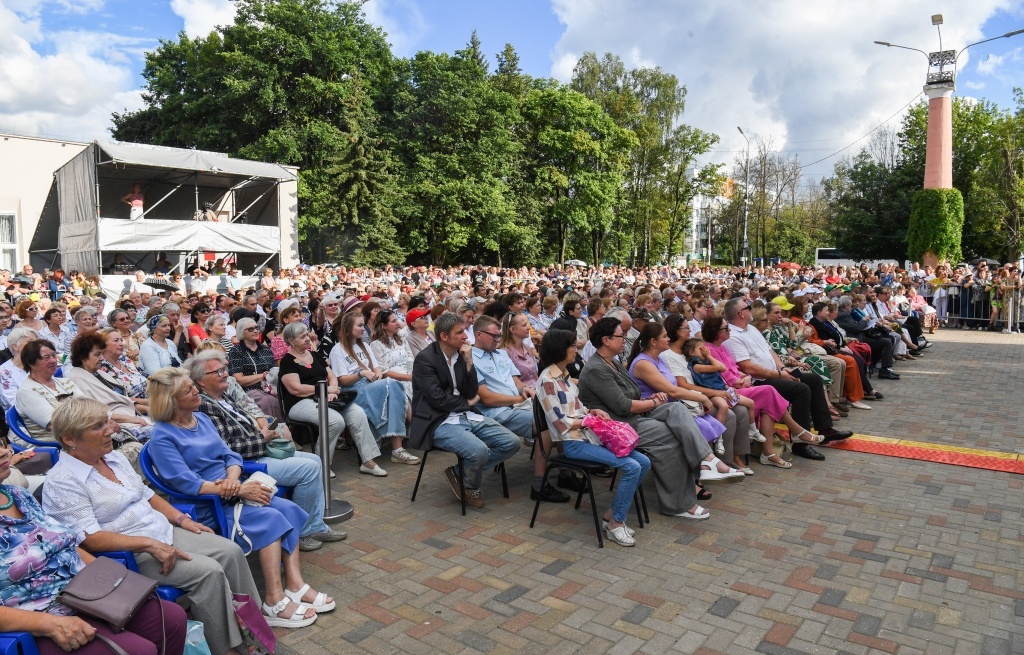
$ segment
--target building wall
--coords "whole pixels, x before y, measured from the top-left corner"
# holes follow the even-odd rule
[[[17,269],[29,262],[28,249],[52,184],[54,172],[81,152],[89,144],[78,142],[0,134],[0,267]],[[14,215],[13,226],[14,244],[6,243],[8,230],[6,215]]]

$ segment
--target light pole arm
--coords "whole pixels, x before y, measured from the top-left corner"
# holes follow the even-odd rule
[[[873,43],[887,47],[892,47],[914,51],[921,53],[926,59],[930,61],[928,54],[922,50],[915,48],[900,45],[882,41],[877,41],[877,40]]]
[[[961,54],[971,47],[992,41],[1004,38],[1009,38],[1024,33],[1024,29],[1021,29],[1012,31],[1005,34],[987,39],[967,45],[958,52],[954,61],[954,67]]]

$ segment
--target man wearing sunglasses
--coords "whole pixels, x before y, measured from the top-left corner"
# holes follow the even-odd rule
[[[532,400],[536,390],[526,386],[520,381],[520,374],[507,353],[499,347],[501,328],[497,320],[487,315],[475,319],[474,328],[476,341],[473,351],[474,368],[477,375],[481,409],[483,415],[491,418],[525,441],[533,437],[533,419]],[[549,483],[542,488],[546,463],[544,457],[534,457],[534,481],[531,490],[531,499],[559,503],[568,502],[571,496],[556,489]],[[550,442],[544,445],[550,450]]]

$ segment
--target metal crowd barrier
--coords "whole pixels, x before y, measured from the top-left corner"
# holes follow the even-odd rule
[[[983,289],[975,286],[966,286],[962,285],[945,285],[946,297],[933,297],[929,299],[936,312],[940,326],[968,329],[984,329],[989,327],[992,314],[992,303],[991,294]],[[1024,289],[1019,289],[1002,298],[1003,307],[999,310],[996,326],[1001,330],[1020,332],[1024,326]]]

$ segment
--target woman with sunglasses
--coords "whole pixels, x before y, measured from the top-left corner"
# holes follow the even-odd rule
[[[271,370],[276,367],[275,359],[268,345],[259,341],[260,330],[254,319],[246,317],[238,320],[236,326],[239,342],[228,354],[228,364],[229,372],[241,386],[246,393],[266,415],[284,420],[276,392],[270,385],[269,377]]]
[[[38,332],[46,326],[39,316],[40,312],[40,307],[36,302],[29,299],[25,299],[17,303],[14,311],[20,320],[20,325],[30,328]]]
[[[212,310],[210,306],[202,301],[192,307],[190,325],[188,330],[189,342],[192,347],[193,352],[197,351],[201,345],[209,336],[204,327],[206,321],[212,314]]]
[[[121,335],[124,343],[124,354],[134,365],[138,365],[142,340],[133,329],[135,322],[135,308],[132,303],[126,302],[132,309],[122,308],[116,309],[108,314],[108,325]]]

